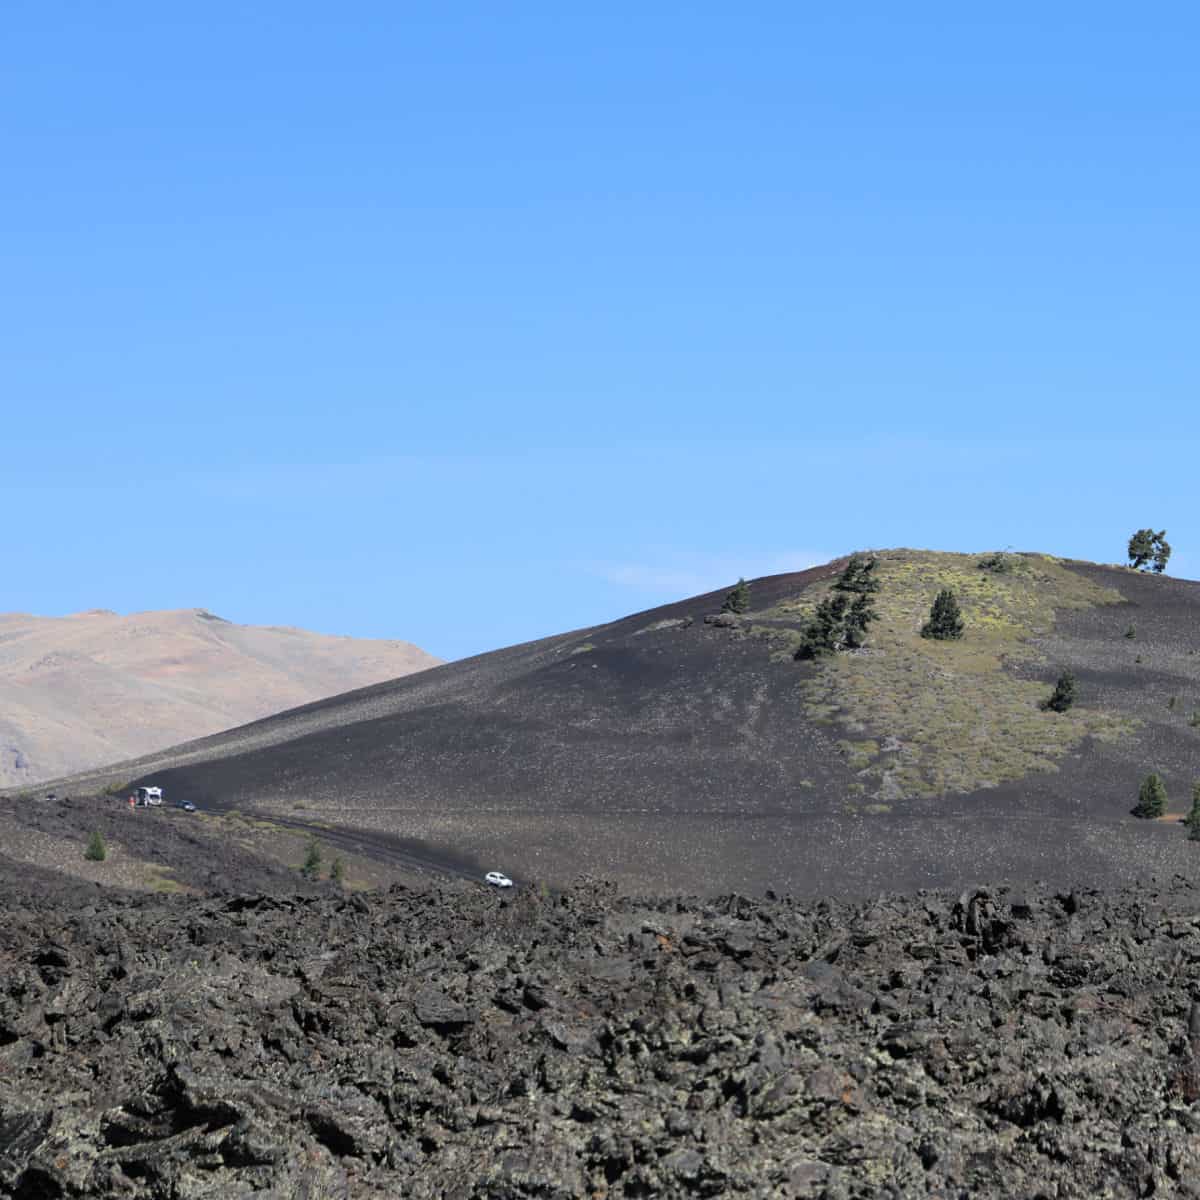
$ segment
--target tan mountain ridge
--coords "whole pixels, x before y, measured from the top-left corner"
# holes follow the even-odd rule
[[[235,625],[202,609],[122,614],[97,609],[60,618],[0,613],[0,788],[11,789],[142,754],[227,729],[295,706],[435,666],[441,661],[408,642],[323,635],[295,628]]]

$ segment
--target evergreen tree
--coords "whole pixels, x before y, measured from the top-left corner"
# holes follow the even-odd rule
[[[1151,528],[1137,530],[1130,538],[1127,549],[1129,565],[1135,569],[1143,569],[1151,561],[1154,551],[1154,532]]]
[[[834,590],[862,595],[872,595],[879,591],[880,585],[874,574],[877,563],[875,558],[868,559],[859,554],[853,554],[837,580],[833,586]]]
[[[310,838],[307,845],[305,858],[300,870],[304,877],[311,880],[317,879],[322,861],[322,857],[319,846],[315,838]]]
[[[1200,780],[1192,786],[1192,807],[1184,822],[1188,829],[1189,840],[1200,840]]]
[[[844,620],[844,644],[846,648],[855,649],[859,648],[864,644],[867,628],[877,614],[870,601],[869,594],[860,594],[854,602]]]
[[[1058,680],[1054,691],[1050,697],[1042,703],[1041,709],[1062,713],[1067,711],[1072,705],[1076,697],[1076,682],[1073,673],[1068,670],[1064,670]]]
[[[1165,530],[1156,532],[1148,527],[1137,531],[1130,537],[1127,549],[1129,565],[1135,569],[1144,570],[1148,567],[1156,573],[1163,573],[1171,554],[1171,548],[1166,539]]]
[[[1132,813],[1138,817],[1152,819],[1162,816],[1166,809],[1168,798],[1164,782],[1158,774],[1153,772],[1144,779],[1139,789],[1138,802]]]
[[[794,657],[800,659],[807,659],[834,652],[841,648],[844,638],[844,624],[847,611],[850,607],[850,602],[846,594],[832,593],[819,603],[813,616],[803,631],[801,644]]]
[[[871,598],[880,590],[880,584],[874,573],[878,560],[854,553],[833,585],[830,593],[819,605],[802,633],[802,642],[795,655],[796,659],[808,659],[845,649],[858,649],[864,644],[868,627],[878,615]]]
[[[742,614],[748,611],[750,602],[750,593],[749,586],[743,578],[739,578],[735,588],[726,595],[721,607],[721,612],[729,612],[737,614]]]
[[[95,831],[90,835],[84,854],[85,859],[98,862],[106,860],[107,855],[107,847],[104,839],[99,832]]]
[[[339,857],[335,857],[331,864],[329,872],[329,879],[340,887],[344,883],[345,871],[343,860]]]
[[[950,640],[960,638],[964,630],[964,624],[959,606],[953,591],[948,588],[939,592],[932,606],[929,619],[920,631],[922,637],[940,640]]]

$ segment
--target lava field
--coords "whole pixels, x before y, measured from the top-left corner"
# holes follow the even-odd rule
[[[589,880],[559,894],[525,888],[510,897],[460,882],[358,895],[334,891],[159,896],[120,892],[25,871],[7,876],[0,927],[0,1194],[16,1197],[407,1197],[510,1198],[697,1196],[998,1198],[1200,1196],[1200,1008],[1194,1000],[1200,949],[1200,891],[1186,879],[1114,892],[986,889],[880,898],[865,904],[745,898],[636,900]]]

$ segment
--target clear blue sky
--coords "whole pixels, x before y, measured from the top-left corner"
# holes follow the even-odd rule
[[[1135,526],[1167,527],[1178,574],[1200,574],[1197,283],[1200,278],[1200,10],[1185,4],[927,4],[534,4],[18,2],[5,5],[0,53],[0,369],[4,513],[2,609],[41,612],[205,606],[233,620],[411,640],[449,658],[591,623],[714,586],[863,547],[1030,548],[1112,562]]]

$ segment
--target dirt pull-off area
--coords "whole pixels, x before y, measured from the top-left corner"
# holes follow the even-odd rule
[[[385,887],[397,882],[417,884],[434,876],[482,879],[485,866],[433,852],[432,848],[383,836],[365,839],[361,833],[316,823],[237,812],[187,811],[171,806],[131,809],[124,800],[104,795],[34,802],[0,797],[0,849],[13,864],[105,887],[139,891],[204,893],[258,891],[289,892],[331,882],[331,871],[348,891]],[[85,853],[92,836],[100,835],[107,854],[101,862],[89,859]],[[300,873],[312,846],[320,859],[309,880]]]
[[[849,905],[729,896],[713,901],[618,898],[594,883],[554,897],[529,889],[509,898],[466,883],[372,894],[132,895],[50,880],[0,858],[0,1195],[33,1198],[454,1197],[470,1200],[725,1196],[878,1200],[905,1197],[1200,1196],[1200,1010],[1192,991],[1200,950],[1200,893],[1190,881],[1112,894],[974,889]]]

